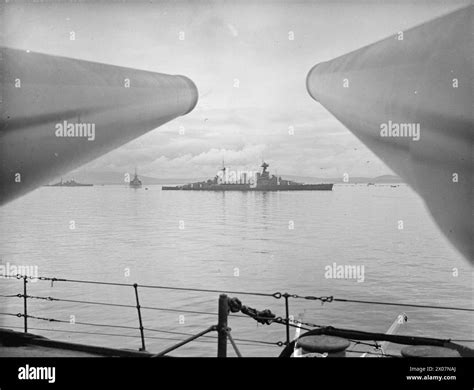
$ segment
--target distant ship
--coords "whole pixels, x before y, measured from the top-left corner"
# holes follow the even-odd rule
[[[241,174],[238,178],[234,176],[229,180],[225,165],[221,170],[214,178],[206,181],[191,183],[180,186],[163,186],[161,190],[178,190],[201,191],[295,191],[308,190],[331,191],[334,184],[304,184],[288,180],[285,180],[280,177],[271,174],[266,170],[270,165],[264,162],[261,164],[262,172],[256,173],[255,177],[252,177],[246,173]]]
[[[136,169],[135,170],[134,178],[130,181],[129,186],[132,188],[141,188],[142,186],[142,182],[139,180]]]
[[[93,184],[89,184],[79,183],[72,179],[68,181],[63,181],[62,177],[61,180],[61,181],[57,183],[51,184],[45,186],[52,187],[88,187],[93,186]]]

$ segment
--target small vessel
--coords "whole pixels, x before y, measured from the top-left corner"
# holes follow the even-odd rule
[[[130,188],[136,188],[134,189],[140,188],[142,187],[142,183],[138,177],[136,168],[135,170],[134,177],[130,182],[129,184]]]
[[[271,175],[267,169],[270,165],[265,162],[261,164],[262,172],[258,172],[254,175],[249,172],[232,172],[229,175],[225,165],[214,178],[206,181],[191,183],[180,186],[163,186],[161,190],[178,190],[201,191],[306,191],[308,190],[331,191],[333,187],[333,183],[315,184],[304,184],[293,181],[283,179],[279,176]]]
[[[88,187],[93,186],[93,184],[89,184],[79,183],[77,182],[73,179],[67,181],[63,181],[62,177],[60,181],[60,182],[48,185],[45,186],[50,187]]]

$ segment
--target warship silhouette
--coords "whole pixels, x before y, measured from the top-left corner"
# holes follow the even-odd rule
[[[242,173],[238,175],[228,175],[225,165],[214,178],[199,182],[191,183],[180,186],[163,186],[161,190],[177,190],[200,191],[308,191],[331,191],[334,184],[304,184],[293,181],[283,179],[279,176],[271,175],[267,169],[270,165],[265,162],[261,164],[262,172],[257,172],[255,176],[247,173]]]
[[[78,183],[73,179],[65,181],[61,178],[60,182],[59,182],[52,184],[46,185],[44,186],[51,187],[89,187],[94,185],[92,184]]]
[[[130,181],[129,186],[131,188],[140,188],[142,187],[142,183],[138,176],[136,168],[135,169],[134,178]]]

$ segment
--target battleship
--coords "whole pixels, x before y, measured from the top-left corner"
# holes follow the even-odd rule
[[[129,186],[131,188],[136,188],[134,189],[140,188],[142,187],[142,183],[138,177],[136,169],[135,168],[134,178],[130,181]]]
[[[60,182],[58,182],[53,184],[45,185],[48,187],[89,187],[93,186],[93,184],[89,184],[79,183],[77,182],[73,179],[65,181],[61,178]]]
[[[178,190],[201,191],[308,191],[331,191],[333,187],[333,183],[327,184],[305,184],[283,179],[279,176],[271,175],[267,169],[270,165],[265,162],[261,164],[262,172],[258,172],[254,175],[250,173],[231,174],[229,175],[225,166],[220,171],[214,178],[206,181],[191,183],[180,186],[163,186],[161,190]]]

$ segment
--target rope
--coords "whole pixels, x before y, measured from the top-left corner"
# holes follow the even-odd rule
[[[287,326],[287,325],[291,327],[297,328],[308,331],[311,330],[311,329],[292,323],[294,321],[288,320],[288,322],[285,318],[281,317],[276,317],[270,322],[273,323],[274,323],[282,325]],[[257,320],[260,318],[258,317],[253,318]],[[263,317],[263,320],[267,319],[267,317]]]
[[[140,336],[136,335],[117,334],[113,333],[92,332],[82,331],[64,330],[60,329],[56,329],[38,328],[30,327],[27,329],[31,330],[48,331],[52,332],[73,333],[83,334],[94,335],[113,336],[122,337],[137,338],[141,338]],[[23,329],[23,327],[17,326],[10,326],[9,324],[8,328],[12,328]],[[152,338],[154,337],[150,337],[148,338]],[[165,339],[167,338],[162,338]]]
[[[242,339],[238,338],[234,338],[235,341],[243,342],[256,343],[260,344],[276,346],[281,347],[285,344],[284,343],[280,341],[276,342],[272,342],[260,340]],[[248,343],[247,345],[249,345]],[[251,343],[250,345],[252,345]]]
[[[271,294],[258,292],[236,291],[230,291],[211,289],[176,287],[157,285],[142,285],[137,284],[137,287],[155,289],[163,289],[179,291],[187,291],[217,293],[248,295],[272,297],[279,299],[281,298],[282,294],[278,292]],[[13,278],[21,279],[21,278],[42,280],[43,281],[51,281],[51,286],[55,282],[65,282],[78,283],[102,285],[108,285],[130,287],[134,287],[134,284],[113,282],[104,282],[88,280],[70,279],[38,276],[39,277],[16,274],[18,275],[0,275],[0,277]]]
[[[50,296],[46,297],[38,296],[26,295],[27,299],[34,299],[52,301],[63,302],[76,303],[107,306],[116,307],[124,307],[136,309],[136,305],[117,304],[113,303],[106,302],[92,301],[78,300],[55,298]],[[140,306],[141,309],[163,311],[167,311],[172,312],[193,314],[210,315],[218,315],[218,313],[214,312],[197,311],[193,310],[177,309],[158,307],[144,306]],[[24,298],[26,296],[21,294],[14,294],[7,297],[13,297]],[[234,315],[234,317],[246,318],[245,316],[239,315]]]
[[[123,304],[118,304],[110,303],[95,301],[75,300],[69,299],[63,299],[51,297],[47,297],[35,296],[27,295],[26,298],[42,300],[53,301],[63,302],[76,303],[87,304],[102,305],[107,306],[124,307],[135,308],[136,310],[136,306]],[[21,294],[16,295],[21,298],[25,298],[25,295]]]
[[[229,311],[232,313],[236,313],[240,311],[244,314],[252,318],[258,322],[262,324],[269,325],[273,323],[277,323],[285,326],[289,326],[299,328],[305,330],[311,330],[291,323],[294,322],[280,317],[276,317],[271,311],[267,309],[259,311],[259,310],[243,305],[238,298],[229,298],[228,301]]]
[[[443,306],[414,304],[361,300],[356,300],[340,298],[336,298],[332,296],[303,296],[296,294],[292,294],[276,292],[272,294],[268,293],[241,291],[225,291],[213,289],[190,288],[165,286],[159,285],[137,285],[137,287],[156,289],[162,289],[180,291],[188,291],[212,293],[222,293],[244,295],[249,295],[271,297],[278,299],[285,297],[289,297],[297,299],[318,300],[322,303],[331,302],[338,302],[355,303],[379,305],[391,306],[410,307],[435,309],[465,311],[474,312],[474,309],[470,308]],[[36,279],[44,281],[51,281],[51,286],[55,282],[65,282],[120,286],[133,287],[135,284],[112,282],[104,282],[88,280],[71,279],[37,276],[39,277],[16,274],[18,275],[0,275],[0,277],[22,279]]]
[[[136,305],[117,304],[113,303],[94,301],[79,300],[67,299],[63,299],[51,297],[34,296],[28,295],[26,297],[32,299],[33,299],[62,302],[76,303],[96,305],[110,306],[115,307],[124,307],[136,309]],[[140,306],[141,309],[154,310],[174,312],[183,313],[195,314],[212,315],[216,315],[219,313],[211,312],[197,311],[166,308],[145,306]],[[17,294],[12,296],[14,297],[24,298],[25,295],[21,294]]]
[[[135,327],[116,325],[102,324],[83,322],[74,322],[74,325],[79,325],[101,327],[105,327],[125,329],[131,329],[136,330],[140,328]],[[192,336],[195,334],[182,332],[164,330],[158,329],[148,328],[144,328],[144,330],[155,332],[170,334],[181,335]],[[68,321],[49,318],[39,317],[35,316],[27,315],[27,318],[29,318],[46,321],[63,323],[72,324]],[[24,317],[24,315],[20,313],[12,315],[19,317]],[[259,343],[259,340],[245,340],[246,341]],[[217,338],[214,336],[202,336],[204,337]],[[242,341],[244,340],[235,339],[237,341]],[[274,343],[272,344],[278,345],[278,343]]]
[[[380,305],[392,306],[411,307],[423,308],[440,309],[447,310],[470,311],[474,311],[474,309],[466,308],[454,307],[442,306],[428,305],[414,304],[398,303],[377,301],[355,300],[350,299],[336,298],[332,296],[323,296],[319,297],[315,296],[302,296],[295,294],[285,294],[289,297],[298,299],[313,300],[319,300],[323,304],[327,302],[337,302],[358,303]]]
[[[283,294],[286,295],[288,297],[299,299],[312,300],[317,300],[321,301],[321,303],[331,302],[335,299],[334,298],[333,296],[323,296],[319,297],[315,296],[302,296],[295,294]]]
[[[328,326],[326,325],[320,325],[308,322],[299,321],[299,320],[294,319],[291,321],[289,321],[291,327],[291,322],[295,323],[294,324],[299,324],[315,328],[324,328]],[[301,328],[307,330],[309,330],[306,328]],[[297,325],[296,326],[296,327],[300,327]]]
[[[284,344],[280,341],[276,342],[271,342],[260,340],[242,339],[234,338],[235,341],[239,341],[252,343],[256,343],[268,345],[282,346]],[[192,336],[195,334],[184,332],[174,331],[162,330],[149,328],[145,328],[143,329],[149,331],[153,332],[157,332],[171,334],[187,336]],[[211,338],[217,340],[216,336],[207,335],[203,335],[202,337],[207,338]]]
[[[358,351],[346,349],[346,352],[357,353],[371,354],[372,355],[388,357],[400,358],[400,356],[398,355],[389,354],[385,353],[380,353],[368,351]]]
[[[95,326],[96,327],[106,327],[124,329],[131,329],[136,330],[140,328],[122,325],[116,325],[102,324],[83,322],[71,322],[66,320],[62,320],[51,318],[42,317],[30,315],[26,315],[26,318],[28,318],[45,321],[52,322],[65,323],[73,325]],[[18,317],[25,317],[25,315],[21,313],[19,313],[15,315]]]
[[[375,343],[368,343],[356,340],[350,339],[346,339],[349,341],[350,341],[356,345],[363,345],[370,346],[377,350],[379,350],[381,348],[380,344],[378,344],[375,340]]]
[[[27,315],[26,317],[28,318],[50,322],[64,323],[78,325],[100,327],[104,327],[124,329],[129,329],[136,330],[140,328],[136,327],[126,326],[103,324],[92,323],[84,322],[77,322],[71,323],[70,321],[64,320]],[[190,333],[164,330],[149,328],[143,328],[147,331],[178,335],[193,336],[194,334]],[[239,341],[262,344],[269,345],[281,346],[284,344],[280,341],[276,342],[269,342],[260,340],[240,339],[233,339]],[[24,314],[20,313],[15,314],[13,313],[0,313],[0,315],[8,315],[16,317],[25,317]],[[201,336],[216,339],[218,338],[214,336],[206,336]]]
[[[393,306],[410,307],[435,309],[446,310],[467,311],[474,312],[474,309],[468,308],[455,307],[441,306],[430,305],[412,304],[397,303],[389,302],[374,301],[354,300],[338,298],[334,298],[333,300],[338,302],[359,303],[378,305]]]
[[[16,313],[8,313],[0,312],[0,315],[11,316],[13,316],[18,317],[20,313],[14,314]]]
[[[47,331],[54,332],[73,333],[93,335],[110,336],[124,337],[133,338],[141,338],[141,336],[135,335],[130,335],[110,333],[94,332],[79,331],[65,330],[55,329],[37,328],[29,327],[29,330]],[[165,337],[151,336],[147,336],[147,339],[165,340],[176,341],[182,341],[181,339],[175,338]],[[214,344],[214,342],[209,340],[201,340],[197,339],[196,341],[205,343],[210,344]],[[8,326],[8,328],[12,328],[23,329],[23,327],[17,326]],[[254,345],[252,344],[242,344],[245,345]]]
[[[271,311],[267,309],[260,311],[256,309],[243,305],[242,305],[241,301],[237,298],[228,299],[228,304],[230,312],[234,313],[241,312],[246,315],[254,319],[258,322],[262,324],[270,325],[274,321],[276,317]]]

